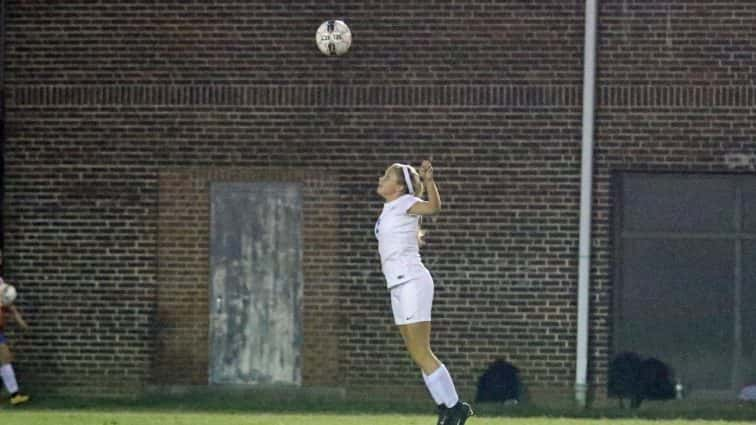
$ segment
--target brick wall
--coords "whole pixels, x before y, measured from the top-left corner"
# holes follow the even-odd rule
[[[158,256],[157,320],[154,324],[155,355],[148,381],[154,384],[168,383],[191,385],[206,384],[208,380],[209,342],[209,264],[210,182],[279,181],[302,183],[304,200],[303,223],[303,264],[305,308],[303,322],[305,338],[303,349],[303,381],[323,385],[342,385],[340,369],[343,356],[339,342],[341,315],[338,306],[341,289],[334,281],[339,272],[337,259],[346,254],[338,249],[338,210],[329,206],[338,202],[337,173],[331,176],[291,169],[219,168],[171,168],[161,170],[158,228],[159,239]]]
[[[382,205],[373,192],[378,177],[389,162],[433,159],[444,205],[443,215],[424,223],[429,232],[423,258],[435,276],[434,349],[467,391],[488,362],[500,356],[516,363],[530,387],[569,390],[574,376],[583,24],[583,1],[448,2],[407,1],[317,3],[303,2],[82,2],[49,3],[5,1],[6,164],[4,217],[7,277],[18,284],[34,330],[25,336],[14,334],[22,379],[42,384],[115,386],[154,383],[194,384],[206,382],[207,275],[205,205],[191,200],[205,198],[207,182],[230,177],[248,181],[268,175],[305,182],[305,385],[422,389],[418,373],[407,357],[392,322],[371,227]],[[753,84],[753,7],[747,2],[654,2],[601,1],[599,48],[591,362],[591,382],[602,383],[609,348],[611,304],[610,176],[615,170],[667,170],[748,172],[725,158],[756,153],[752,137],[756,94]],[[344,15],[355,33],[353,51],[339,59],[323,57],[314,46],[314,31],[324,19]]]
[[[596,381],[600,381],[606,368],[611,345],[611,220],[612,193],[610,185],[612,173],[622,171],[714,173],[753,173],[756,156],[754,109],[756,105],[756,87],[754,83],[754,46],[756,35],[753,30],[756,7],[749,1],[612,1],[602,3],[598,59],[599,96],[597,109],[594,217],[595,259],[592,280],[592,355]]]

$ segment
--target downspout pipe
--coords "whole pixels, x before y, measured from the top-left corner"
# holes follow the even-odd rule
[[[582,135],[581,182],[580,207],[579,242],[578,297],[577,343],[575,388],[575,396],[577,404],[581,407],[588,407],[588,386],[587,377],[589,350],[588,344],[589,334],[589,307],[591,256],[592,181],[593,169],[595,88],[597,15],[598,0],[586,0],[585,9],[584,81],[583,86]]]

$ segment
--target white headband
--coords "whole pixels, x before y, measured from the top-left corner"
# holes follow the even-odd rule
[[[402,168],[406,185],[408,189],[408,193],[410,194],[414,194],[414,191],[409,171],[409,165],[399,164]]]

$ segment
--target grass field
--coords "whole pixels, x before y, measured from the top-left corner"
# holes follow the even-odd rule
[[[0,404],[0,425],[285,425],[431,425],[436,423],[426,400],[407,400],[400,402],[353,400],[336,400],[332,397],[308,396],[259,392],[233,393],[211,393],[102,399],[38,394],[30,404],[13,408],[6,403]],[[590,409],[580,409],[568,406],[559,408],[533,405],[505,406],[488,404],[475,406],[479,414],[468,421],[468,425],[575,425],[579,424],[600,425],[677,425],[756,424],[756,404],[741,404],[730,402],[684,400],[668,402],[650,402],[635,410],[604,406]]]
[[[222,413],[137,412],[55,411],[19,410],[0,413],[0,422],[4,425],[301,425],[431,425],[435,423],[435,417],[428,415],[393,415],[307,414]],[[475,417],[468,421],[468,425],[555,425],[602,424],[609,423],[613,425],[675,425],[692,424],[699,425],[730,424],[753,424],[753,422],[709,421],[680,419],[675,420],[620,419],[551,418],[541,417],[527,418]]]

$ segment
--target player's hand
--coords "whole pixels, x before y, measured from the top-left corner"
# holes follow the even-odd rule
[[[427,160],[423,160],[422,162],[418,173],[423,180],[432,180],[433,178],[433,169],[430,161]]]

